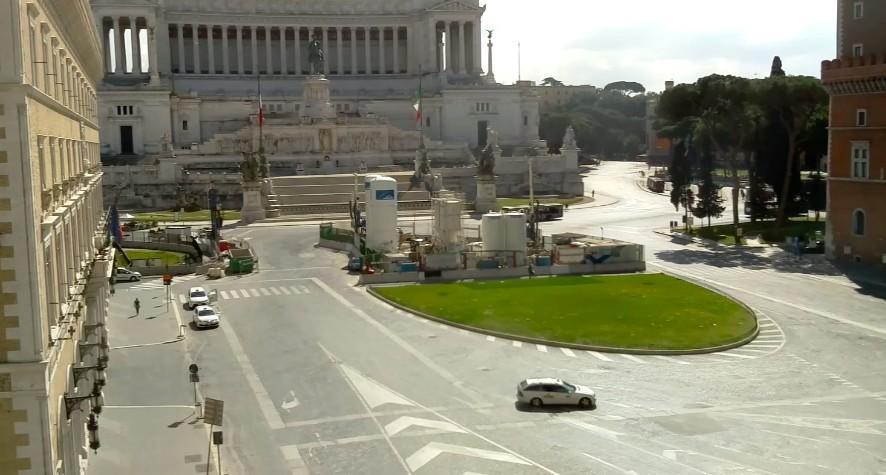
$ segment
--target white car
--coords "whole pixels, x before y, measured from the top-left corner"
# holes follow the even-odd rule
[[[205,305],[200,305],[194,310],[193,321],[198,328],[217,327],[219,324],[219,315],[211,306]]]
[[[527,403],[534,407],[540,407],[544,405],[577,405],[591,409],[596,408],[596,395],[593,390],[585,386],[575,385],[556,378],[529,378],[519,383],[517,389],[517,400],[522,403]]]
[[[131,271],[125,268],[121,267],[116,269],[115,274],[115,282],[135,282],[141,280],[142,276],[139,272]]]
[[[194,287],[189,289],[187,303],[189,308],[194,309],[199,306],[203,305],[207,305],[210,303],[209,296],[208,292],[204,288],[200,287]]]

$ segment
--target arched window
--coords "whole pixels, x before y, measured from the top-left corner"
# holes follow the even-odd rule
[[[864,210],[858,209],[853,212],[853,233],[857,236],[863,236],[865,233],[866,218]]]

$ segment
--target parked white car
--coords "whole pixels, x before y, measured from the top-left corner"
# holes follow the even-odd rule
[[[194,287],[189,289],[188,294],[188,298],[187,302],[188,308],[193,309],[199,306],[204,305],[209,305],[210,301],[208,292],[204,288],[200,287]]]
[[[556,378],[530,378],[519,382],[517,389],[517,401],[529,404],[534,407],[540,407],[544,405],[577,405],[591,409],[596,408],[596,395],[593,390],[585,386],[575,385]]]
[[[198,328],[217,327],[219,324],[219,314],[210,306],[206,305],[202,305],[195,308],[193,318],[193,322]]]
[[[131,271],[125,268],[120,267],[115,270],[115,282],[135,282],[141,280],[142,276],[139,272]]]

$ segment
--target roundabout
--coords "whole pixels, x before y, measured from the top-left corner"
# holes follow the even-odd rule
[[[730,349],[753,340],[757,334],[758,324],[753,312],[745,306],[719,293],[677,278],[661,274],[641,274],[610,276],[581,276],[382,287],[371,289],[373,294],[391,304],[418,315],[465,329],[509,339],[587,350],[645,354],[683,354],[706,353]]]

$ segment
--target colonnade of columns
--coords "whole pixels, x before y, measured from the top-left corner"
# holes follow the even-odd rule
[[[480,29],[474,21],[437,21],[433,30],[434,37],[433,42],[434,46],[432,62],[439,73],[444,71],[455,74],[479,74],[482,70],[480,55],[482,38]]]
[[[104,48],[106,73],[118,75],[127,74],[146,74],[150,73],[152,77],[157,77],[158,63],[155,32],[155,27],[152,19],[148,18],[128,16],[129,17],[103,17],[101,22],[102,40]],[[146,52],[142,51],[141,31],[147,30]],[[143,63],[143,56],[147,57],[147,68]],[[126,36],[126,31],[130,32],[128,40]],[[110,41],[113,34],[113,43]]]
[[[322,27],[298,27],[276,26],[182,24],[169,23],[169,40],[172,72],[180,74],[211,74],[244,75],[264,74],[279,75],[310,75],[308,45],[315,36],[321,41],[326,55],[323,74],[340,75],[376,75],[405,74],[414,72],[409,50],[412,33],[410,26]]]

